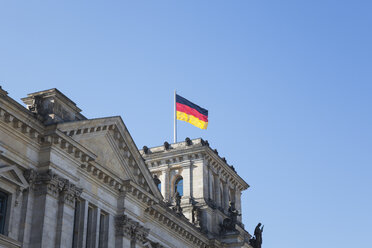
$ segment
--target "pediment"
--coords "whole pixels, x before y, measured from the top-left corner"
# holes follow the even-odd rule
[[[3,178],[8,181],[24,189],[29,187],[29,185],[23,175],[20,169],[19,169],[14,165],[4,165],[0,164],[0,178]]]
[[[97,155],[96,162],[110,170],[122,179],[129,179],[136,183],[146,191],[162,200],[162,196],[155,184],[151,175],[131,136],[120,117],[108,117],[110,118],[105,118],[62,123],[57,125],[57,129],[74,139],[74,140],[90,150]]]
[[[122,157],[119,150],[116,146],[113,136],[108,132],[96,132],[98,133],[83,135],[77,135],[73,139],[96,154],[97,155],[96,162],[115,174],[115,175],[124,180],[133,178],[133,176],[125,161]]]

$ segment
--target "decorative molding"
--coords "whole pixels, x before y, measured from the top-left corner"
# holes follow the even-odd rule
[[[44,171],[39,173],[32,169],[28,169],[24,174],[26,179],[30,185],[35,191],[38,195],[44,194],[48,194],[56,198],[60,197],[60,201],[69,205],[73,207],[77,198],[81,195],[83,189],[78,187],[74,184],[73,184],[67,179],[62,178],[50,170]]]
[[[38,131],[29,125],[26,121],[22,121],[15,116],[13,115],[9,112],[2,108],[0,108],[0,120],[7,124],[18,131],[24,134],[29,138],[34,141],[38,143],[40,143],[40,139],[43,135]]]
[[[116,147],[120,156],[125,162],[131,170],[131,175],[134,181],[148,192],[152,194],[156,195],[157,192],[153,192],[150,186],[147,182],[144,169],[148,169],[145,163],[142,169],[137,160],[136,162],[136,157],[133,153],[128,142],[120,130],[119,125],[120,123],[115,122],[115,123],[107,121],[103,123],[99,122],[96,120],[90,121],[88,120],[85,127],[80,127],[69,126],[74,123],[59,124],[59,128],[62,129],[64,134],[70,136],[80,135],[105,131],[110,134],[110,140],[112,140]],[[148,173],[147,177],[151,177],[152,178],[151,173]],[[154,191],[157,187],[153,187]],[[143,158],[139,156],[141,160]],[[160,196],[160,193],[157,194]],[[81,166],[84,167],[84,165]]]
[[[0,165],[0,178],[4,178],[5,179],[13,184],[17,185],[21,191],[29,187],[29,184],[21,171],[17,166],[13,165]]]
[[[179,164],[186,160],[192,160],[194,161],[200,159],[208,162],[216,173],[221,175],[232,184],[241,190],[247,189],[250,186],[236,173],[235,168],[231,165],[227,164],[226,158],[220,156],[215,148],[213,151],[208,142],[200,138],[198,139],[189,140],[172,144],[166,149],[162,146],[147,148],[146,151],[140,150],[141,155],[143,156],[147,165],[152,170],[156,170],[154,169],[166,165]]]
[[[145,212],[172,230],[176,232],[181,236],[198,247],[203,247],[201,248],[207,247],[206,242],[201,239],[195,235],[196,233],[200,234],[200,229],[193,225],[189,221],[185,216],[177,214],[170,209],[167,211],[160,211],[154,206],[146,209]],[[158,206],[165,210],[169,208],[166,206]]]
[[[60,201],[67,204],[71,206],[74,206],[75,202],[76,199],[79,198],[83,190],[82,188],[79,188],[75,185],[69,182],[70,181],[66,179],[62,179],[64,180],[64,185],[60,193]]]

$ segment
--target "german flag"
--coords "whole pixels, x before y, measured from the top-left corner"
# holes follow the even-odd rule
[[[208,110],[205,109],[176,94],[176,106],[177,120],[185,121],[199,128],[203,129],[207,129],[208,123]]]

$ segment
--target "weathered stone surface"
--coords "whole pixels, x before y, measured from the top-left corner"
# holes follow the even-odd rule
[[[227,247],[249,247],[247,242],[249,235],[240,225],[236,225],[238,234],[219,236],[218,226],[228,215],[228,199],[235,199],[236,209],[241,212],[240,193],[249,186],[232,170],[230,166],[211,149],[208,142],[200,139],[171,144],[166,142],[161,146],[138,151],[128,131],[120,117],[112,117],[89,120],[80,114],[81,110],[69,99],[56,89],[47,90],[30,94],[22,100],[27,104],[25,108],[9,97],[5,91],[0,88],[0,190],[8,196],[6,221],[4,234],[0,234],[0,247],[48,248],[93,247],[112,248],[123,247]],[[175,198],[174,182],[179,176],[183,176],[183,196]],[[154,181],[154,174],[161,181],[160,191]],[[241,221],[238,215],[237,222]]]

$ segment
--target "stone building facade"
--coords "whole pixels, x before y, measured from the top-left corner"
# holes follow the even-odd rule
[[[205,247],[249,247],[250,236],[241,221],[241,192],[248,188],[247,184],[223,158],[219,157],[217,151],[211,149],[207,141],[197,139],[150,148],[145,147],[139,151],[121,118],[116,116],[107,118],[89,119],[82,115],[76,104],[56,89],[33,93],[22,99],[26,108],[8,96],[7,92],[0,87],[0,247],[49,248],[53,247],[64,248],[76,247],[93,248],[106,248]]]

